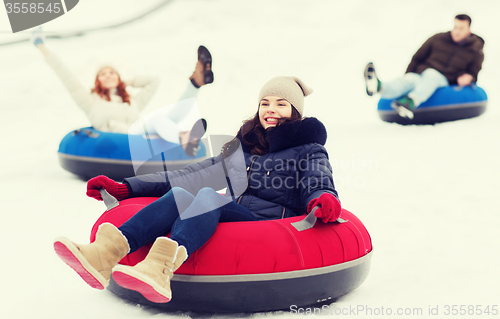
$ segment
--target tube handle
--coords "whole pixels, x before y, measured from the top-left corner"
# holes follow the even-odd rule
[[[106,206],[107,209],[106,210],[108,211],[118,206],[119,206],[119,201],[114,197],[107,192],[106,189],[102,188],[99,191],[102,197],[103,201]]]
[[[311,211],[304,219],[290,224],[298,231],[303,231],[312,228],[315,224],[317,220],[317,216],[316,218],[315,213],[316,209],[320,206],[315,206]],[[343,223],[348,222],[342,218],[338,218],[335,222],[339,223]]]

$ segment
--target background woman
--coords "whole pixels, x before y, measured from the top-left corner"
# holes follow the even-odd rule
[[[140,130],[128,131],[135,122],[140,123],[140,113],[146,106],[159,86],[159,78],[152,76],[138,76],[129,82],[124,82],[117,71],[112,66],[104,66],[99,69],[96,75],[94,86],[90,92],[82,85],[78,79],[54,53],[48,50],[44,43],[44,37],[40,26],[32,33],[32,42],[44,55],[46,61],[52,68],[61,80],[77,105],[83,110],[89,119],[94,129],[105,132],[140,134]],[[155,118],[155,122],[147,126],[152,128],[149,133],[156,133],[169,142],[181,143],[189,155],[193,155],[199,140],[206,130],[206,122],[202,120],[196,122],[192,130],[195,134],[180,131],[177,125],[191,111],[185,107],[194,107],[195,103],[185,104],[183,110],[173,109],[168,113],[163,114],[163,119]],[[191,76],[185,91],[179,100],[184,100],[196,97],[200,87],[213,82],[213,73],[211,69],[211,56],[209,52],[204,46],[199,46],[198,51],[198,59],[195,70]],[[141,89],[139,93],[131,97],[126,90],[127,85]]]
[[[313,92],[297,77],[275,77],[265,84],[259,95],[259,107],[254,117],[244,123],[233,140],[225,144],[220,155],[172,172],[164,172],[125,179],[123,184],[115,182],[102,175],[88,181],[87,196],[102,200],[99,190],[103,188],[119,200],[131,197],[155,196],[162,197],[145,207],[119,228],[107,223],[102,224],[97,232],[95,242],[87,245],[76,244],[65,238],[56,239],[54,246],[59,256],[79,274],[91,287],[103,289],[107,286],[112,272],[114,280],[122,287],[140,292],[144,297],[153,302],[168,302],[171,298],[170,279],[176,269],[211,237],[220,222],[254,221],[285,218],[310,212],[314,206],[320,206],[314,214],[325,222],[333,222],[340,216],[341,206],[334,186],[331,166],[324,145],[326,141],[326,129],[317,118],[303,118],[304,97]],[[154,241],[153,245],[145,260],[132,267],[115,264],[126,255]],[[225,197],[215,191],[229,185]],[[170,238],[162,237],[170,232]]]

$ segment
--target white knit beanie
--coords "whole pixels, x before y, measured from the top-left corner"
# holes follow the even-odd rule
[[[262,88],[259,94],[259,103],[266,96],[270,96],[272,95],[281,97],[285,99],[293,105],[298,111],[303,116],[304,102],[304,97],[310,95],[314,91],[304,84],[299,78],[292,76],[278,76],[268,81]]]
[[[98,66],[95,73],[96,75],[97,76],[101,70],[102,70],[106,68],[110,68],[116,72],[118,74],[119,74],[117,70],[117,68],[110,64],[102,64]]]

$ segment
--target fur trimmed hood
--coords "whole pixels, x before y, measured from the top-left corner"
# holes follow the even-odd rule
[[[310,117],[294,122],[286,122],[267,132],[267,135],[270,147],[269,148],[269,152],[275,152],[302,145],[312,143],[317,143],[321,145],[325,145],[327,138],[327,132],[325,126],[316,118]],[[248,141],[256,140],[257,138],[255,132],[251,132],[247,134]],[[251,147],[242,142],[243,151],[250,152]],[[241,141],[241,134],[237,136]]]

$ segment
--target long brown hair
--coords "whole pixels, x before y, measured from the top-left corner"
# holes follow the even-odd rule
[[[250,153],[254,155],[263,155],[269,152],[269,143],[266,135],[266,131],[261,124],[259,116],[259,112],[258,110],[252,119],[245,120],[243,124],[238,131],[235,138],[225,144],[222,149],[223,156],[227,157],[235,151],[239,145],[239,141],[238,137],[241,133],[241,139],[243,143],[251,148]],[[302,116],[292,104],[292,113],[290,117],[277,119],[278,121],[275,127],[270,127],[266,130],[270,131],[287,122],[294,122],[302,119]],[[257,139],[249,140],[249,133],[255,132]]]
[[[91,93],[95,93],[100,96],[103,100],[111,101],[109,89],[105,88],[103,88],[101,83],[98,78],[99,75],[99,71],[97,75],[96,74],[95,84],[94,88],[91,91]],[[119,82],[117,88],[117,95],[121,97],[123,102],[127,103],[130,105],[130,96],[126,90],[126,86],[125,84],[121,79],[118,73],[113,69],[117,74],[118,76],[118,80]]]

